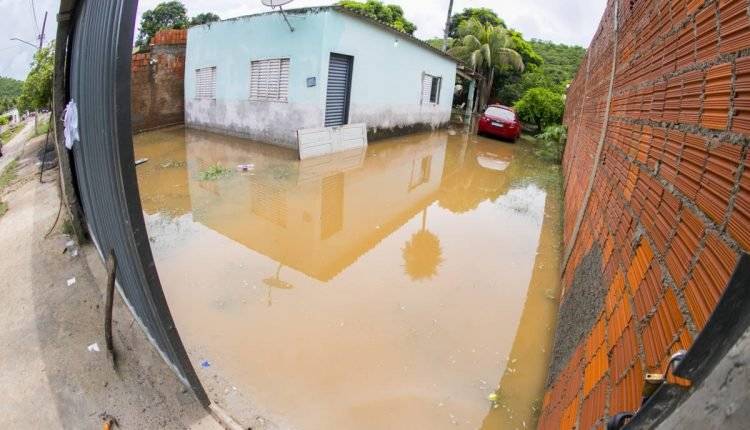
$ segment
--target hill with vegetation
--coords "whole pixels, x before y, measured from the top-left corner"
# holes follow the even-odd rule
[[[9,110],[15,105],[16,99],[21,95],[23,82],[15,79],[0,76],[0,114]]]

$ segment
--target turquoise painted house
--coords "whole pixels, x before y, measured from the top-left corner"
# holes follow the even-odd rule
[[[186,125],[190,127],[234,135],[298,149],[298,132],[302,130],[333,128],[354,124],[365,124],[370,139],[441,127],[450,120],[457,64],[454,58],[406,34],[339,6],[286,10],[286,18],[278,12],[247,16],[194,27],[188,31],[185,85]]]

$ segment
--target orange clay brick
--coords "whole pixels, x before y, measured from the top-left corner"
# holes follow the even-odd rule
[[[701,329],[704,327],[726,287],[738,259],[738,255],[715,235],[711,234],[707,238],[706,246],[700,256],[693,276],[685,288],[685,294],[690,312],[696,325]]]
[[[722,130],[726,129],[729,115],[732,73],[732,65],[727,63],[711,67],[707,74],[704,95],[702,123],[703,126],[710,129]]]
[[[731,234],[739,243],[746,252],[750,252],[750,152],[744,162],[744,171],[740,181],[740,187],[735,199],[734,208],[729,219],[728,228]]]
[[[734,52],[750,47],[750,19],[747,13],[748,4],[746,0],[720,0],[719,5],[721,43],[720,50],[722,54]]]
[[[750,57],[745,57],[737,60],[736,64],[735,87],[734,89],[735,93],[734,105],[735,113],[733,119],[732,130],[739,133],[750,133]]]
[[[608,369],[608,362],[606,348],[599,348],[599,349],[592,359],[586,366],[584,373],[584,381],[583,392],[584,396],[588,395],[591,390],[599,381]]]

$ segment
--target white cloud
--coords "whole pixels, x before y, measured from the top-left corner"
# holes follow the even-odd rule
[[[455,0],[453,12],[458,12],[467,7],[486,7],[494,9],[506,22],[509,26],[522,32],[526,38],[536,38],[569,44],[588,46],[596,30],[606,4],[604,0]],[[0,74],[22,79],[26,74],[32,59],[33,49],[8,40],[12,37],[18,37],[33,41],[36,36],[30,6],[32,0],[0,0]],[[417,37],[425,38],[442,36],[449,0],[386,0],[385,3],[399,4],[404,10],[406,17],[418,26]],[[191,16],[203,12],[214,12],[224,18],[269,11],[259,0],[184,0]],[[39,22],[45,10],[49,11],[48,34],[54,35],[56,24],[54,19],[58,4],[57,0],[35,0]],[[294,8],[334,4],[333,0],[296,0],[287,7]],[[152,8],[164,0],[140,0],[138,10],[138,20],[144,11]]]

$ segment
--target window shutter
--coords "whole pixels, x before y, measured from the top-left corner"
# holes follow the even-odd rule
[[[250,75],[250,99],[262,101],[278,101],[285,102],[288,100],[289,74],[289,58],[284,59],[275,59],[252,61]]]
[[[196,70],[196,92],[195,99],[215,99],[216,95],[216,67],[207,67]]]
[[[423,74],[422,83],[422,103],[424,104],[430,102],[430,96],[432,88],[432,76],[427,74]]]

